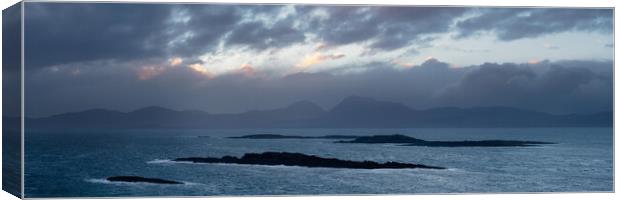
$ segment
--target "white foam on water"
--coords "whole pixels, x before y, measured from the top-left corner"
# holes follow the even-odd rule
[[[145,163],[150,164],[209,164],[207,163],[196,163],[189,161],[176,161],[168,159],[156,159],[154,160],[148,161]]]
[[[456,172],[465,172],[466,170],[458,168],[447,168],[443,170],[449,171]]]
[[[383,174],[402,173],[413,173],[425,171],[432,171],[432,172],[448,170],[446,169],[433,169],[415,168],[411,168],[393,169],[388,168],[384,169],[353,169],[348,172],[359,172],[364,173],[379,174]]]
[[[178,163],[169,159],[156,159],[154,160],[148,161],[145,163],[150,164],[169,164]]]
[[[111,184],[114,184],[114,182],[109,181],[105,179],[85,179],[86,182],[95,183]]]

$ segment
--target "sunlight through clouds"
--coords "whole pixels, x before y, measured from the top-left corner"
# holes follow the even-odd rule
[[[336,60],[344,57],[345,55],[341,53],[329,54],[323,54],[319,52],[314,53],[314,54],[306,56],[297,64],[295,66],[299,68],[303,71],[303,69],[307,68],[313,65],[316,65],[329,60]]]

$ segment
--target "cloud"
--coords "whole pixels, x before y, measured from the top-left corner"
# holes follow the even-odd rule
[[[317,44],[315,50],[316,51],[320,51],[325,49],[329,47],[329,45],[325,43],[321,42]]]
[[[236,28],[226,39],[226,43],[230,45],[245,45],[253,49],[262,50],[292,45],[301,42],[305,41],[305,35],[300,31],[293,28],[293,18],[285,20],[281,20],[277,22],[271,27],[267,27],[267,25],[259,21],[250,22],[239,24]]]
[[[267,49],[288,46],[304,41],[305,37],[304,33],[294,28],[295,18],[257,20],[258,16],[279,16],[287,6],[236,5],[214,4],[199,5],[195,4],[121,4],[75,3],[68,4],[54,3],[29,3],[25,10],[28,15],[26,19],[26,55],[28,55],[28,69],[33,69],[71,63],[106,60],[127,61],[168,57],[177,57],[181,59],[192,59],[209,52],[213,52],[223,47],[229,48],[246,47],[252,50],[262,51]]]
[[[164,67],[156,66],[142,66],[137,72],[138,78],[141,80],[148,80],[152,78],[161,74],[165,69]]]
[[[201,64],[197,63],[192,64],[188,65],[189,68],[196,72],[204,75],[208,77],[209,78],[213,78],[214,76],[206,67]]]
[[[167,61],[169,61],[169,65],[173,66],[177,66],[183,63],[183,59],[178,57],[173,57],[175,58],[171,58]]]
[[[321,39],[325,42],[332,45],[344,45],[357,42],[367,42],[371,48],[386,50],[392,50],[406,46],[415,41],[423,40],[425,35],[436,33],[446,32],[455,18],[463,14],[466,9],[453,7],[395,7],[383,6],[379,7],[351,6],[333,6],[329,7],[319,6],[298,6],[298,12],[307,17],[308,23],[306,30],[312,30]],[[324,13],[318,17],[310,17],[317,12]]]
[[[243,14],[260,10],[259,6],[239,6],[215,4],[211,5],[157,4],[116,4],[94,3],[40,3],[29,3],[25,11],[28,16],[25,21],[26,25],[26,54],[29,58],[27,64],[30,69],[75,62],[106,60],[130,61],[130,60],[177,56],[183,58],[191,58],[212,50],[220,45],[224,36],[237,28],[237,24],[243,19]],[[273,32],[261,34],[271,36]],[[273,31],[281,31],[279,28]],[[256,40],[261,38],[252,38]]]
[[[29,2],[27,7],[25,45],[28,95],[38,98],[27,98],[28,115],[43,115],[98,107],[123,110],[129,110],[148,105],[157,105],[178,109],[201,109],[214,112],[238,112],[253,109],[277,108],[299,100],[310,100],[329,108],[348,95],[368,96],[378,99],[402,102],[417,109],[441,106],[478,106],[505,105],[551,112],[594,112],[611,109],[611,61],[547,61],[544,54],[528,63],[487,64],[459,67],[434,59],[422,60],[425,55],[446,56],[451,51],[482,54],[501,52],[483,41],[476,49],[467,45],[430,49],[436,45],[458,44],[457,39],[490,33],[503,42],[564,32],[611,33],[611,9],[497,8],[351,6],[193,4],[135,4],[57,3]],[[551,49],[563,46],[556,53],[569,49],[571,45],[552,40],[554,44],[542,46]],[[487,60],[520,60],[509,54]],[[476,60],[486,60],[482,55]]]
[[[537,59],[532,59],[527,61],[528,64],[533,64],[531,65],[536,64],[542,63],[541,62],[541,61]]]
[[[462,48],[450,46],[443,46],[442,48],[446,50],[459,52],[464,53],[488,53],[492,51],[489,49],[474,49]]]
[[[212,73],[208,73],[207,69],[203,67],[200,63],[196,63],[187,65],[182,65],[184,60],[178,57],[174,57],[167,60],[167,62],[159,63],[152,62],[148,64],[143,65],[136,69],[136,74],[138,79],[143,81],[152,79],[162,74],[167,72],[168,70],[172,70],[176,68],[186,67],[192,69],[197,73],[202,74],[208,77],[212,77]]]
[[[531,98],[522,92],[527,89],[529,82],[536,74],[532,71],[514,64],[503,64],[485,63],[472,72],[467,74],[459,83],[452,87],[446,89],[441,98],[446,101],[457,101],[463,105],[472,106],[467,104],[471,101],[474,105],[476,100],[488,101],[488,99],[498,99],[497,102],[501,102],[512,103],[525,100],[522,98]],[[497,105],[492,103],[486,105]]]
[[[546,43],[542,46],[547,49],[554,50],[559,49],[559,47],[555,45],[547,43]]]
[[[561,63],[551,63],[547,61],[534,64],[515,64],[509,63],[505,64],[485,63],[467,75],[455,85],[445,89],[438,99],[446,104],[466,107],[484,105],[492,105],[518,107],[554,113],[586,113],[612,109],[613,80],[611,76],[612,62],[602,62],[565,61]],[[606,66],[604,72],[593,69],[589,65],[602,65]]]
[[[472,36],[482,32],[492,32],[501,40],[512,40],[529,37],[536,37],[547,34],[572,31],[611,33],[611,9],[557,9],[487,8],[431,7],[355,6],[287,5],[180,4],[144,4],[58,3],[30,2],[26,8],[26,40],[27,69],[32,69],[74,63],[106,60],[124,62],[149,59],[176,57],[190,63],[204,55],[224,51],[241,52],[245,51],[259,54],[312,44],[318,44],[316,50],[334,49],[349,46],[359,47],[369,55],[388,54],[405,50],[414,52],[418,49],[431,46],[441,35],[452,34],[455,30],[460,38]],[[475,53],[487,51],[484,49],[460,49],[451,50]]]
[[[25,8],[26,17],[25,21],[25,49],[25,53],[28,57],[26,65],[28,69],[67,63],[109,59],[120,60],[128,60],[136,58],[149,58],[163,55],[165,40],[168,36],[164,32],[167,28],[164,22],[171,15],[169,6],[161,4],[102,4],[80,3],[29,3]]]
[[[239,71],[237,72],[243,74],[244,76],[249,77],[257,76],[258,73],[251,64],[247,63],[246,63],[242,65]]]
[[[416,64],[411,62],[407,62],[399,60],[393,60],[392,63],[403,67],[406,68],[410,68],[416,66]]]
[[[585,9],[555,8],[484,8],[477,10],[477,16],[468,18],[457,22],[456,27],[459,32],[456,37],[466,37],[473,36],[482,32],[487,31],[495,35],[499,40],[506,41],[510,41],[525,38],[531,38],[538,37],[543,35],[571,31],[578,31],[611,33],[613,25],[613,9]]]
[[[297,67],[301,69],[302,69],[315,65],[322,63],[328,60],[336,60],[344,57],[345,55],[341,53],[325,54],[318,52],[317,52],[303,58],[299,63],[295,65]]]
[[[187,57],[197,56],[209,51],[216,49],[222,42],[223,37],[236,27],[236,24],[243,20],[243,12],[252,12],[253,7],[248,5],[247,9],[243,9],[238,6],[227,5],[223,4],[207,4],[203,5],[187,4],[182,4],[174,6],[168,6],[173,14],[166,21],[166,25],[168,30],[168,35],[173,37],[165,42],[167,51]]]

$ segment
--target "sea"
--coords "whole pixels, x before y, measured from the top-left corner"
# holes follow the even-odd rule
[[[186,196],[355,195],[424,194],[586,192],[613,192],[613,128],[421,128],[417,129],[238,129],[216,130],[39,130],[27,129],[25,137],[25,197],[97,197]],[[423,169],[365,169],[313,168],[293,166],[268,166],[256,165],[175,163],[171,159],[182,157],[202,157],[241,156],[246,153],[259,153],[267,151],[294,152],[344,160],[385,162],[391,161],[447,167],[443,170]],[[557,144],[523,147],[422,147],[393,144],[365,144],[335,143],[336,139],[231,139],[227,137],[251,134],[273,134],[311,136],[336,135],[370,135],[401,134],[425,140],[458,141],[463,140],[523,140],[552,142]],[[107,181],[106,177],[129,175],[180,181],[182,185],[166,185],[146,183],[120,183]]]

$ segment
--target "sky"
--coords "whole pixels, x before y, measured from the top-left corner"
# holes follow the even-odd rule
[[[25,54],[26,116],[37,117],[96,108],[129,111],[153,105],[180,110],[202,110],[214,113],[232,113],[279,108],[301,101],[311,101],[328,110],[347,96],[355,95],[402,103],[413,108],[507,106],[558,114],[613,111],[613,9],[573,8],[456,7],[281,5],[183,4],[59,3],[27,2],[25,8]]]

